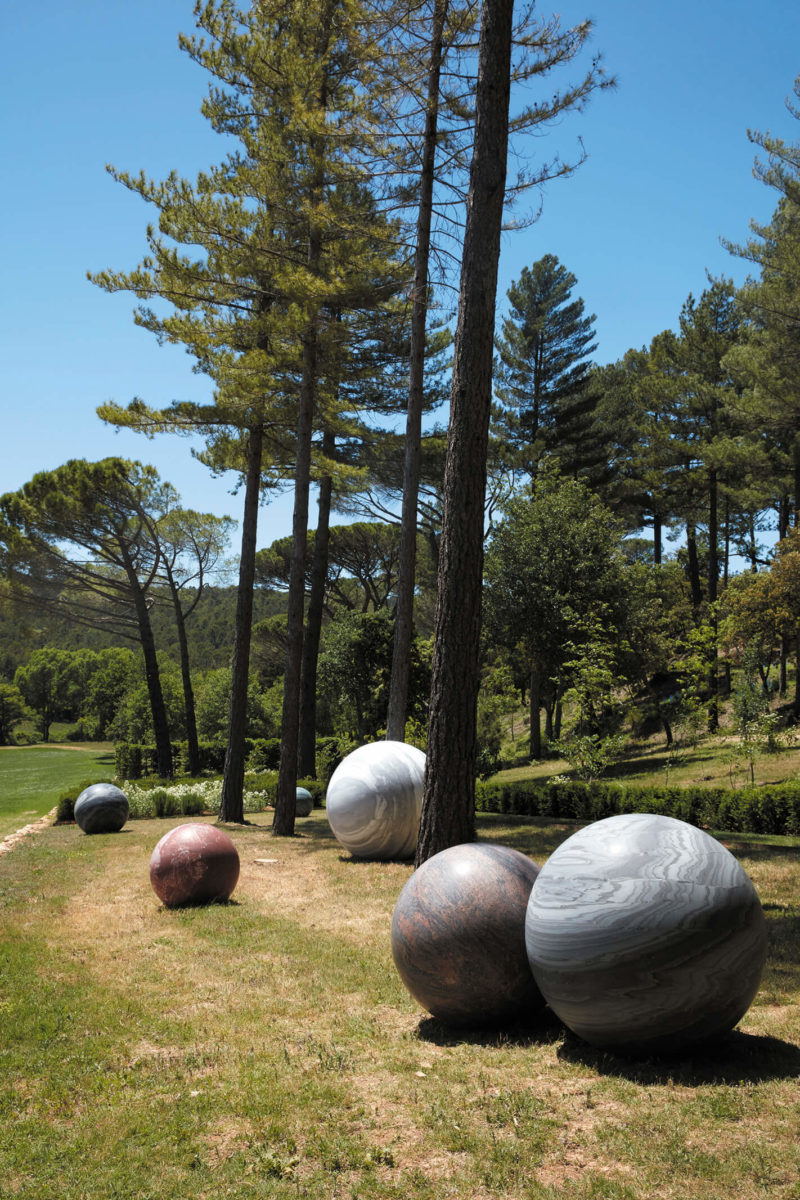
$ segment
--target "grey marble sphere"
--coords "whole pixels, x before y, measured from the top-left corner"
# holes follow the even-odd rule
[[[100,782],[89,786],[81,792],[74,804],[74,819],[82,831],[89,834],[116,832],[122,829],[129,817],[129,802],[124,792],[113,784],[105,782]]]
[[[525,948],[525,921],[527,904],[539,869],[534,861],[510,847],[486,843],[470,843],[451,847],[432,856],[418,868],[403,887],[394,910],[391,933],[392,954],[400,976],[413,997],[434,1016],[450,1024],[464,1026],[491,1024],[535,1014],[545,1006],[531,972]]]
[[[395,741],[383,740],[361,746],[346,757],[333,772],[326,793],[326,813],[333,833],[342,846],[355,857],[386,860],[411,857],[415,851],[421,809],[426,755],[416,747]]]
[[[758,988],[766,956],[766,923],[754,886],[732,854],[708,834],[681,821],[661,815],[629,814],[603,819],[575,833],[559,847],[541,869],[529,901],[525,925],[527,953],[537,985],[555,1013],[576,1034],[593,1045],[620,1053],[645,1054],[679,1049],[730,1031],[746,1012]]]
[[[306,789],[302,787],[296,787],[296,803],[295,812],[297,817],[306,817],[311,814],[313,807],[313,798],[310,792]]]

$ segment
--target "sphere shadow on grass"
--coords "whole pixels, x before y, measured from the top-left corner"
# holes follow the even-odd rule
[[[700,1046],[646,1058],[624,1057],[594,1048],[568,1031],[557,1053],[559,1060],[595,1069],[600,1075],[620,1078],[645,1085],[667,1085],[671,1083],[691,1087],[714,1085],[733,1085],[796,1078],[800,1073],[800,1046],[775,1037],[734,1030]]]
[[[508,1046],[523,1047],[553,1045],[564,1036],[565,1028],[562,1023],[550,1009],[546,1008],[539,1015],[528,1020],[522,1019],[516,1021],[474,1026],[454,1026],[434,1017],[423,1017],[411,1034],[419,1040],[440,1046],[469,1045],[479,1047],[498,1047]]]

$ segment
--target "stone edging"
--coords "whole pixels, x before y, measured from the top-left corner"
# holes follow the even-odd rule
[[[0,842],[0,856],[8,853],[21,841],[26,837],[36,833],[54,823],[57,811],[55,806],[49,813],[35,822],[27,825],[3,838]]]

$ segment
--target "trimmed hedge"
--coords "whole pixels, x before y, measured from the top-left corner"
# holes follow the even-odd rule
[[[157,766],[156,749],[153,745],[119,742],[115,747],[116,776],[121,779],[134,780],[156,775]],[[279,769],[281,746],[281,738],[245,739],[248,771],[271,771]],[[358,744],[334,737],[318,737],[316,744],[317,769],[324,786],[341,759]],[[224,742],[199,742],[200,768],[202,773],[223,774],[226,747]],[[175,776],[188,774],[188,746],[185,741],[171,743]]]
[[[594,821],[619,813],[644,812],[668,815],[700,827],[766,834],[800,834],[800,782],[789,781],[779,784],[748,787],[733,791],[721,788],[628,786],[600,781],[585,782],[568,780],[555,782],[526,781],[514,783],[476,781],[476,811],[516,815]]]

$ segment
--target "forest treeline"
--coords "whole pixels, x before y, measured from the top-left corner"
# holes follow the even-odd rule
[[[202,704],[215,672],[227,748],[220,817],[240,821],[246,738],[255,718],[283,739],[274,831],[292,833],[296,777],[314,775],[315,735],[416,737],[428,721],[429,758],[423,828],[457,796],[469,837],[476,765],[496,762],[504,715],[529,704],[528,753],[537,758],[553,745],[603,757],[628,717],[661,726],[669,743],[679,721],[719,722],[719,701],[740,664],[755,713],[773,683],[784,692],[800,626],[793,584],[800,496],[797,367],[800,308],[800,154],[797,147],[755,132],[761,178],[778,195],[774,218],[730,251],[755,267],[744,288],[718,277],[686,300],[670,328],[608,365],[597,364],[594,326],[569,267],[549,252],[527,266],[508,291],[508,315],[494,324],[500,226],[531,189],[576,170],[583,156],[536,158],[526,148],[612,83],[598,57],[584,59],[591,23],[569,27],[526,11],[514,25],[510,0],[368,4],[338,0],[306,7],[270,0],[243,11],[221,0],[194,9],[198,32],[180,45],[211,77],[202,113],[225,140],[226,157],[191,181],[112,169],[113,178],[152,207],[146,254],[134,269],[97,271],[89,277],[103,289],[137,296],[136,321],[163,342],[182,345],[214,387],[209,403],[104,404],[101,419],[148,434],[192,434],[209,469],[236,473],[242,496],[230,656],[224,668],[202,662],[220,595],[213,583],[231,539],[232,521],[184,510],[173,488],[145,464],[114,458],[66,463],[0,499],[5,606],[104,631],[114,647],[132,646],[130,684],[107,731],[122,737],[128,695],[138,694],[162,776],[172,773],[171,740],[185,730],[192,762]],[[292,535],[257,552],[259,512],[281,486],[294,491]],[[26,671],[51,642],[6,676],[5,696],[25,704]],[[441,302],[461,269],[456,330]],[[523,89],[552,72],[559,86],[529,100]],[[448,389],[451,401],[448,434],[436,422]],[[506,177],[509,145],[521,171]]]

